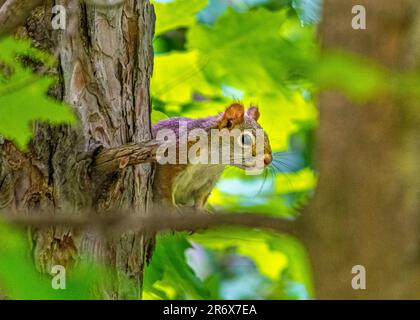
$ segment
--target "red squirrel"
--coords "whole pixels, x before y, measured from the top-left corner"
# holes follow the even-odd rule
[[[172,207],[192,207],[198,209],[204,209],[208,198],[211,192],[226,166],[225,164],[193,164],[189,161],[185,164],[157,164],[153,187],[154,196],[157,201],[163,201],[165,205]],[[234,129],[238,129],[242,132],[246,132],[249,134],[243,134],[238,141],[229,142],[233,146],[238,143],[245,145],[249,145],[252,149],[252,154],[255,160],[256,152],[256,138],[248,135],[255,135],[257,131],[264,133],[263,145],[263,153],[259,152],[260,162],[264,167],[268,166],[272,161],[272,153],[269,141],[266,134],[258,123],[260,115],[259,111],[257,107],[251,107],[245,111],[244,106],[239,103],[233,103],[222,113],[217,115],[204,118],[195,119],[185,118],[174,118],[163,120],[155,124],[152,128],[152,133],[155,138],[159,130],[166,129],[174,130],[178,144],[180,138],[179,125],[181,121],[185,123],[188,131],[195,129],[203,129],[209,137],[212,129],[227,129],[229,133]],[[242,164],[230,164],[243,169],[248,169],[247,165]],[[189,142],[188,149],[192,146]]]

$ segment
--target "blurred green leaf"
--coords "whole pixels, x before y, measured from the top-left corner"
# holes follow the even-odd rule
[[[311,275],[308,260],[306,253],[300,244],[293,239],[285,236],[263,231],[238,228],[223,228],[215,230],[210,230],[194,234],[189,237],[190,240],[212,250],[225,250],[233,247],[238,255],[249,257],[256,265],[261,274],[265,276],[275,284],[280,285],[286,276],[288,281],[295,281],[301,283],[305,286],[305,297],[312,296],[312,286]]]
[[[51,67],[55,65],[55,61],[52,56],[44,52],[33,47],[31,41],[27,39],[16,39],[13,37],[4,37],[0,39],[0,45],[1,49],[0,54],[0,61],[5,64],[12,66],[12,67],[21,68],[22,66],[18,61],[18,56],[23,56],[30,57],[37,60],[46,66]]]
[[[76,267],[66,273],[66,289],[62,290],[57,290],[53,289],[51,283],[53,276],[38,273],[30,256],[30,252],[27,239],[24,232],[15,228],[0,220],[0,285],[6,296],[12,299],[28,299],[32,300],[47,299],[94,299],[93,289],[97,283],[103,283],[106,278],[105,271],[102,267],[79,262]]]
[[[278,90],[296,80],[305,73],[310,64],[316,57],[316,49],[314,41],[313,27],[302,27],[297,19],[289,18],[285,10],[272,12],[262,8],[254,10],[243,13],[228,10],[213,26],[197,25],[192,26],[187,35],[187,49],[199,49],[201,61],[206,61],[204,71],[209,80],[220,85],[226,84],[239,89],[247,91],[251,96],[261,92],[273,93],[274,88]]]
[[[168,116],[164,113],[154,109],[152,109],[151,114],[151,121],[152,125],[162,120],[167,119],[168,119]]]
[[[279,251],[270,250],[269,243],[267,242],[267,238],[263,233],[250,230],[230,229],[229,230],[225,229],[221,230],[212,230],[190,236],[190,240],[198,243],[208,248],[219,250],[225,249],[231,247],[236,249],[238,254],[250,257],[256,264],[260,272],[272,280],[278,280],[282,271],[286,266],[287,262],[286,257]],[[274,237],[271,241],[275,241]]]
[[[324,53],[318,64],[313,68],[313,79],[318,86],[322,89],[338,89],[353,99],[360,102],[365,101],[372,98],[380,93],[391,89],[391,81],[385,81],[393,77],[386,72],[384,68],[379,66],[372,62],[359,56],[341,51],[335,51],[331,50]]]
[[[191,246],[184,234],[177,234],[175,235],[165,235],[158,237],[151,263],[147,267],[145,271],[144,282],[144,286],[143,299],[204,299],[208,297],[209,293],[207,289],[188,264],[186,260],[185,251]]]
[[[201,67],[198,59],[199,55],[197,51],[192,50],[188,52],[177,52],[156,56],[154,63],[154,74],[152,78],[151,89],[152,95],[169,104],[182,104],[192,101],[194,93],[199,93],[207,95],[217,94],[220,90],[218,90],[206,81],[201,72]]]
[[[314,172],[308,167],[298,171],[258,177],[246,178],[244,173],[239,169],[227,169],[224,174],[221,180],[213,190],[208,201],[214,210],[223,210],[231,212],[241,212],[245,210],[251,212],[279,216],[289,216],[295,213],[298,205],[301,205],[307,198],[308,193],[314,190],[316,185],[316,177]],[[292,193],[296,195],[292,204],[286,203],[284,196]]]
[[[154,7],[156,16],[156,20],[155,33],[156,36],[171,30],[181,27],[186,27],[190,26],[195,23],[196,19],[194,14],[198,12],[206,6],[209,0],[177,0],[169,3],[165,3],[153,2]]]
[[[46,299],[50,297],[54,294],[53,290],[49,284],[47,278],[42,278],[42,276],[36,272],[34,267],[29,258],[29,253],[27,249],[27,241],[22,234],[2,221],[0,221],[0,241],[2,245],[0,247],[0,285],[5,292],[6,296],[15,299]]]
[[[26,57],[37,60],[46,67],[51,67],[53,64],[53,59],[48,55],[31,47],[29,42],[24,40],[19,40],[10,37],[0,39],[0,134],[6,138],[15,141],[20,148],[25,149],[27,144],[30,139],[32,134],[31,125],[33,121],[39,120],[57,124],[66,122],[71,123],[76,119],[70,108],[59,102],[58,102],[47,96],[47,90],[55,83],[56,78],[51,76],[41,75],[34,73],[29,68],[25,66],[22,59]]]

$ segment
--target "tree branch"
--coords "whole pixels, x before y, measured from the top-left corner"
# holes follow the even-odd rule
[[[158,142],[154,140],[151,140],[143,143],[132,143],[113,148],[100,150],[95,158],[94,167],[97,172],[102,173],[108,173],[116,171],[125,167],[154,161],[156,156],[156,151],[159,146]]]
[[[272,230],[278,232],[294,235],[296,229],[294,221],[281,218],[275,218],[258,214],[243,213],[239,214],[213,214],[194,211],[165,213],[160,210],[146,216],[138,216],[123,214],[113,214],[106,217],[96,216],[90,214],[77,217],[65,215],[61,216],[42,216],[3,215],[8,222],[22,226],[42,227],[59,226],[65,226],[83,229],[94,229],[109,234],[120,234],[127,231],[154,233],[169,231],[193,231],[230,225],[231,226],[239,226]]]
[[[14,32],[16,28],[24,24],[26,20],[34,9],[42,4],[45,0],[7,0],[6,1],[0,0],[0,37]]]

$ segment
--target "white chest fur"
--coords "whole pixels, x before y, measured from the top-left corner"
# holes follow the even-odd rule
[[[188,165],[186,169],[181,172],[175,179],[173,183],[173,192],[172,196],[173,203],[178,206],[197,207],[204,205],[203,200],[207,198],[217,181],[220,177],[225,167],[222,165]]]

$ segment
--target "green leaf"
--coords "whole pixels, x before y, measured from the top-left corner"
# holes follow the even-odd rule
[[[237,254],[248,257],[254,262],[261,274],[265,276],[274,283],[280,283],[284,281],[292,281],[300,283],[304,285],[308,296],[312,295],[312,285],[311,276],[308,258],[302,246],[295,240],[289,237],[269,232],[239,228],[221,228],[216,230],[210,230],[194,234],[189,237],[190,240],[213,250],[224,250],[234,248]]]
[[[22,87],[17,87],[7,93],[3,92],[0,96],[0,133],[5,137],[16,142],[20,148],[25,149],[26,145],[32,136],[32,131],[30,125],[33,121],[38,120],[47,121],[54,124],[74,121],[74,116],[71,110],[66,106],[48,97],[45,93],[55,80],[50,77],[36,78],[30,83]]]
[[[288,150],[291,136],[303,129],[314,128],[317,122],[318,112],[312,100],[304,97],[302,88],[306,88],[309,82],[307,77],[317,56],[314,38],[314,29],[310,27],[303,27],[297,18],[290,17],[286,11],[273,12],[261,9],[240,13],[229,10],[211,26],[199,24],[192,25],[187,33],[188,50],[184,52],[173,52],[155,57],[155,71],[152,81],[152,96],[164,104],[158,108],[168,114],[194,118],[205,117],[222,112],[231,100],[222,94],[228,94],[222,88],[230,87],[230,92],[243,92],[241,99],[245,105],[256,104],[260,107],[261,117],[259,122],[270,138],[271,147],[275,151]],[[295,179],[288,176],[284,179],[275,179],[263,186],[264,182],[258,177],[249,182],[258,187],[254,194],[244,197],[214,190],[209,200],[214,209],[222,208],[234,211],[249,210],[280,215],[291,214],[290,205],[286,205],[280,195],[291,192],[302,193],[295,197],[300,201],[306,197],[302,194],[311,190],[300,185],[297,189],[289,180]],[[226,172],[236,179],[244,179],[243,172],[229,168]],[[258,193],[259,186],[270,187],[270,193],[262,196]],[[195,99],[197,94],[205,99]]]
[[[170,118],[166,115],[166,114],[157,110],[153,109],[152,108],[151,117],[151,121],[152,125],[153,125],[162,120]]]
[[[287,216],[294,215],[298,206],[307,199],[307,195],[316,188],[316,177],[314,172],[310,168],[305,168],[296,172],[290,172],[282,174],[277,174],[272,177],[263,176],[259,177],[247,177],[243,171],[239,169],[226,170],[221,179],[213,190],[208,200],[211,207],[216,210],[226,210],[230,212],[241,212],[245,211],[278,216]],[[281,197],[293,193],[295,201],[285,203],[285,199]]]
[[[176,29],[180,27],[188,27],[194,24],[196,20],[194,15],[207,6],[209,0],[177,0],[172,2],[166,3],[153,2],[155,10],[156,17],[155,36],[159,35],[171,30]]]
[[[104,269],[99,266],[95,266],[83,263],[79,263],[74,269],[66,273],[66,290],[57,290],[53,289],[51,283],[53,276],[41,274],[37,272],[30,256],[28,241],[23,232],[15,228],[0,220],[0,287],[4,292],[6,296],[15,299],[29,299],[33,300],[44,299],[90,299],[94,298],[92,290],[95,283],[103,283],[106,278]]]
[[[151,263],[147,267],[145,271],[143,299],[204,299],[208,297],[209,293],[207,289],[188,264],[186,260],[185,251],[191,246],[184,234],[178,234],[174,235],[166,235],[158,237]]]
[[[228,248],[235,248],[237,253],[241,255],[250,257],[256,264],[260,272],[264,275],[273,280],[277,280],[280,278],[282,270],[286,267],[287,261],[286,257],[280,252],[270,249],[270,245],[267,241],[267,236],[260,232],[249,230],[233,229],[229,228],[229,230],[225,229],[219,230],[212,230],[190,236],[190,240],[211,249],[220,250]],[[270,240],[275,242],[275,237]]]
[[[307,101],[297,88],[304,88],[307,75],[316,59],[316,51],[313,28],[301,26],[298,20],[288,17],[286,11],[272,12],[262,8],[244,13],[238,13],[229,9],[226,14],[217,20],[214,26],[194,25],[187,34],[189,51],[197,51],[205,79],[216,87],[226,85],[244,92],[243,103],[248,104],[258,104],[261,110],[261,125],[268,133],[273,149],[277,151],[287,149],[290,135],[296,132],[300,129],[299,121],[311,119],[316,125],[317,113],[312,101]],[[178,77],[178,81],[182,84],[182,80]]]
[[[0,39],[0,61],[8,65],[16,67],[21,67],[21,65],[17,63],[17,56],[25,56],[30,57],[37,60],[46,66],[51,67],[55,65],[55,61],[53,57],[47,53],[44,52],[33,47],[30,40],[26,39],[18,39],[11,37],[4,37]]]
[[[49,297],[53,294],[52,290],[48,286],[47,278],[43,279],[35,270],[28,256],[26,241],[25,237],[20,233],[0,220],[0,240],[2,244],[0,247],[0,286],[5,290],[5,294],[10,297],[16,299],[40,299]]]
[[[154,74],[152,78],[151,89],[152,95],[169,104],[183,104],[191,101],[194,93],[200,93],[206,95],[212,95],[221,92],[206,81],[202,73],[202,66],[199,61],[199,53],[193,50],[188,52],[177,52],[156,56],[154,63]]]
[[[309,41],[312,36],[311,29],[302,28],[297,20],[288,19],[286,11],[272,12],[262,8],[241,14],[229,9],[213,26],[195,25],[191,27],[187,35],[188,48],[198,50],[200,54],[200,60],[205,64],[204,71],[208,79],[218,85],[227,84],[237,89],[244,90],[251,95],[272,92],[274,88],[279,89],[298,75],[303,73],[313,55],[312,49],[313,42]]]
[[[33,73],[30,69],[24,66],[22,60],[23,57],[29,57],[34,60],[38,61],[46,67],[51,67],[54,63],[52,57],[38,50],[31,47],[29,42],[24,40],[18,40],[9,37],[0,40],[0,64],[2,67],[0,70],[0,134],[6,138],[14,141],[21,149],[25,149],[28,142],[32,135],[31,124],[35,121],[47,121],[54,124],[66,123],[70,123],[74,121],[75,117],[71,109],[62,103],[58,102],[47,96],[48,89],[56,82],[56,78],[51,76],[45,76]]]

